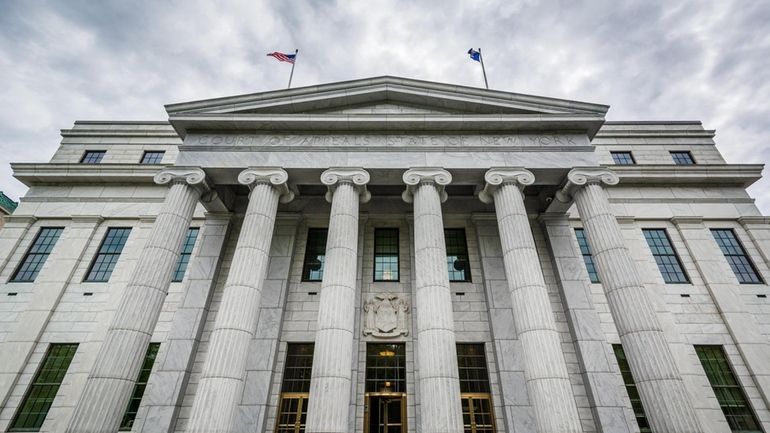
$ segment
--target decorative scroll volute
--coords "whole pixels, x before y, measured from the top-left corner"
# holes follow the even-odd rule
[[[452,179],[452,175],[447,171],[441,168],[412,168],[403,173],[402,180],[407,185],[405,190],[402,194],[402,199],[408,203],[412,203],[415,189],[421,184],[427,183],[431,183],[436,186],[440,196],[441,202],[445,202],[448,197],[445,191],[445,186],[451,183]]]
[[[153,179],[156,184],[162,185],[178,183],[185,183],[196,189],[200,194],[202,198],[207,195],[211,195],[215,192],[208,183],[206,177],[206,173],[199,167],[172,166],[165,168],[156,174]]]
[[[485,173],[485,184],[484,188],[479,194],[479,199],[483,202],[488,204],[494,202],[494,193],[502,184],[515,184],[521,191],[526,186],[531,185],[535,182],[535,177],[533,173],[521,167],[506,167],[504,168],[492,168]]]
[[[238,176],[238,182],[252,189],[254,185],[262,183],[272,185],[280,194],[279,202],[286,203],[292,201],[295,195],[288,187],[288,175],[286,171],[281,168],[275,167],[251,167],[242,171]]]
[[[370,180],[370,176],[368,172],[361,168],[351,168],[335,167],[328,169],[321,174],[321,182],[327,186],[327,192],[325,196],[326,200],[331,203],[334,192],[340,183],[350,183],[358,190],[361,204],[370,201],[371,195],[366,186]]]
[[[610,186],[619,184],[619,178],[617,174],[611,170],[604,167],[579,167],[571,169],[567,176],[567,180],[562,188],[556,192],[556,199],[566,203],[571,201],[575,191],[586,185],[593,184],[606,185]]]

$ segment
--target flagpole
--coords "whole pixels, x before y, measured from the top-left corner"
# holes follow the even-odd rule
[[[479,55],[479,57],[482,68],[483,76],[485,83],[486,89],[489,89],[485,68],[483,60],[483,56],[481,52],[481,48],[478,49]]]
[[[292,66],[291,70],[288,84],[287,89],[290,89],[293,76],[293,74],[297,59],[298,55],[298,49],[295,49],[295,56],[293,64],[292,62]]]

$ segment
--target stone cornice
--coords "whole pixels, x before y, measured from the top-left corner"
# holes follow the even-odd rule
[[[525,186],[534,184],[535,178],[534,174],[522,167],[503,167],[501,168],[492,168],[486,172],[484,178],[486,183],[483,189],[479,194],[479,199],[484,203],[489,204],[494,201],[494,193],[502,184],[514,184],[522,191]]]
[[[749,225],[770,225],[770,216],[742,216],[737,219],[740,224],[744,226]]]
[[[269,184],[276,188],[280,195],[280,203],[288,203],[294,199],[294,194],[289,188],[287,183],[288,179],[288,175],[286,171],[281,168],[275,167],[251,167],[242,171],[238,176],[238,182],[251,188],[256,184],[263,183]]]
[[[322,173],[320,178],[322,183],[327,186],[328,190],[324,198],[331,204],[333,195],[339,183],[350,183],[355,187],[359,194],[360,203],[365,203],[370,200],[371,195],[366,186],[370,180],[370,176],[368,172],[361,168],[332,167],[326,170]]]
[[[452,175],[447,171],[442,168],[430,167],[422,167],[418,168],[411,168],[403,173],[402,180],[407,186],[405,190],[402,194],[402,199],[408,203],[413,203],[413,195],[417,186],[423,183],[430,183],[436,186],[440,196],[441,202],[445,202],[448,197],[445,190],[445,186],[451,183],[452,179]]]
[[[59,185],[63,183],[82,183],[93,184],[116,183],[153,183],[154,176],[158,173],[159,167],[155,165],[125,164],[74,164],[52,163],[11,163],[15,177],[27,186],[46,185]]]
[[[764,165],[760,164],[725,164],[721,165],[695,165],[687,166],[665,165],[641,165],[613,166],[612,170],[616,173],[624,185],[630,184],[641,185],[649,184],[678,185],[710,185],[747,187],[761,178]]]
[[[702,225],[704,220],[703,216],[674,216],[669,219],[674,225],[678,227],[681,225],[690,225],[694,224],[698,225]]]

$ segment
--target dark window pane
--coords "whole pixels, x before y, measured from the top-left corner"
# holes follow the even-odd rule
[[[325,258],[326,246],[328,231],[326,228],[321,229],[316,228],[308,230],[308,233],[303,268],[302,281],[322,281]]]
[[[281,393],[309,393],[313,357],[314,343],[289,343],[287,347],[286,363],[284,369],[284,376],[281,389]]]
[[[646,415],[633,378],[628,361],[621,345],[613,345],[613,348],[625,386],[627,392],[638,424],[640,428],[641,433],[651,432],[651,429],[647,420]]]
[[[145,151],[142,157],[141,164],[160,164],[162,160],[165,153],[164,151]]]
[[[175,268],[172,281],[175,282],[179,282],[183,280],[197,237],[199,233],[199,228],[190,228],[188,231],[183,243],[180,256]]]
[[[47,259],[60,236],[64,228],[56,227],[42,227],[13,276],[11,281],[16,282],[33,282],[42,268]]]
[[[114,268],[131,231],[131,228],[114,228],[109,228],[94,260],[86,276],[85,281],[90,282],[107,282],[109,279]]]
[[[98,151],[86,151],[81,159],[80,163],[87,164],[99,164],[102,160],[106,152],[107,151],[96,150]]]
[[[670,153],[675,164],[678,165],[694,165],[695,163],[694,159],[689,151],[671,151]]]
[[[406,368],[405,347],[403,343],[384,344],[376,343],[367,343],[365,392],[406,392]]]
[[[490,389],[484,343],[473,344],[461,343],[457,343],[457,351],[460,386],[461,393],[491,393]]]
[[[18,410],[11,423],[8,431],[38,431],[42,425],[53,402],[77,348],[78,344],[51,344]]]
[[[377,228],[374,233],[374,281],[399,281],[399,232],[397,228]]]
[[[618,151],[616,152],[610,152],[612,157],[615,164],[620,165],[634,165],[635,161],[631,152],[625,151]]]
[[[467,246],[465,229],[444,229],[447,255],[447,262],[449,281],[456,282],[471,282],[470,265]]]
[[[586,237],[584,229],[580,228],[576,228],[575,231],[576,236],[585,265],[591,282],[596,283],[600,282],[597,271],[588,241]]]
[[[758,422],[740,385],[721,346],[695,346],[695,349],[729,426],[733,432],[752,432],[762,433]]]
[[[678,257],[665,230],[663,229],[643,229],[644,236],[653,255],[664,280],[667,283],[689,283],[689,279],[685,273]]]
[[[712,234],[729,264],[736,277],[741,284],[762,284],[763,282],[758,273],[754,265],[749,258],[745,250],[737,238],[732,229],[711,229]]]
[[[160,343],[150,343],[133,391],[129,404],[123,417],[120,427],[120,431],[130,431],[134,422],[154,363],[159,349]]]

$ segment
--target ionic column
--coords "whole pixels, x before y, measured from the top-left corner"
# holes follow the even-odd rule
[[[278,204],[290,202],[294,196],[287,186],[288,174],[281,168],[249,168],[239,174],[238,181],[251,189],[249,200],[223,292],[222,299],[210,337],[206,357],[193,404],[187,432],[203,433],[231,432],[234,413],[242,395],[246,372],[245,365],[248,355],[249,344],[256,331],[259,315],[262,289],[268,266],[269,254]]]
[[[365,187],[370,178],[368,173],[362,169],[332,168],[322,173],[321,180],[328,188],[326,199],[332,203],[328,232],[324,270],[322,282],[309,397],[306,429],[307,433],[347,433],[350,402],[357,269],[359,202],[367,202],[371,196]]]
[[[691,401],[655,311],[654,306],[641,281],[637,267],[624,243],[619,225],[611,211],[607,194],[601,184],[614,185],[620,181],[616,173],[604,168],[577,168],[569,171],[567,183],[557,195],[559,201],[568,201],[570,196],[574,197],[596,264],[605,294],[644,407],[653,431],[657,433],[693,433],[702,431],[695,414]]]
[[[580,421],[561,344],[524,202],[522,191],[525,186],[534,183],[534,175],[524,168],[494,168],[485,173],[486,186],[478,197],[487,204],[494,201],[497,216],[504,264],[512,304],[514,323],[518,339],[521,341],[527,389],[535,414],[538,432],[582,432]]]
[[[401,197],[408,203],[414,203],[414,241],[417,357],[419,369],[419,391],[421,410],[421,433],[460,433],[464,431],[462,418],[453,313],[448,275],[441,205],[447,198],[444,187],[452,181],[451,173],[439,168],[412,168],[403,173],[403,180],[407,187]]]
[[[178,258],[196,206],[202,194],[211,192],[205,181],[205,172],[199,168],[174,167],[162,171],[153,178],[157,184],[169,184],[170,188],[147,241],[129,280],[87,380],[85,386],[66,431],[74,433],[113,432],[117,430],[127,405],[170,284],[175,264]]]

